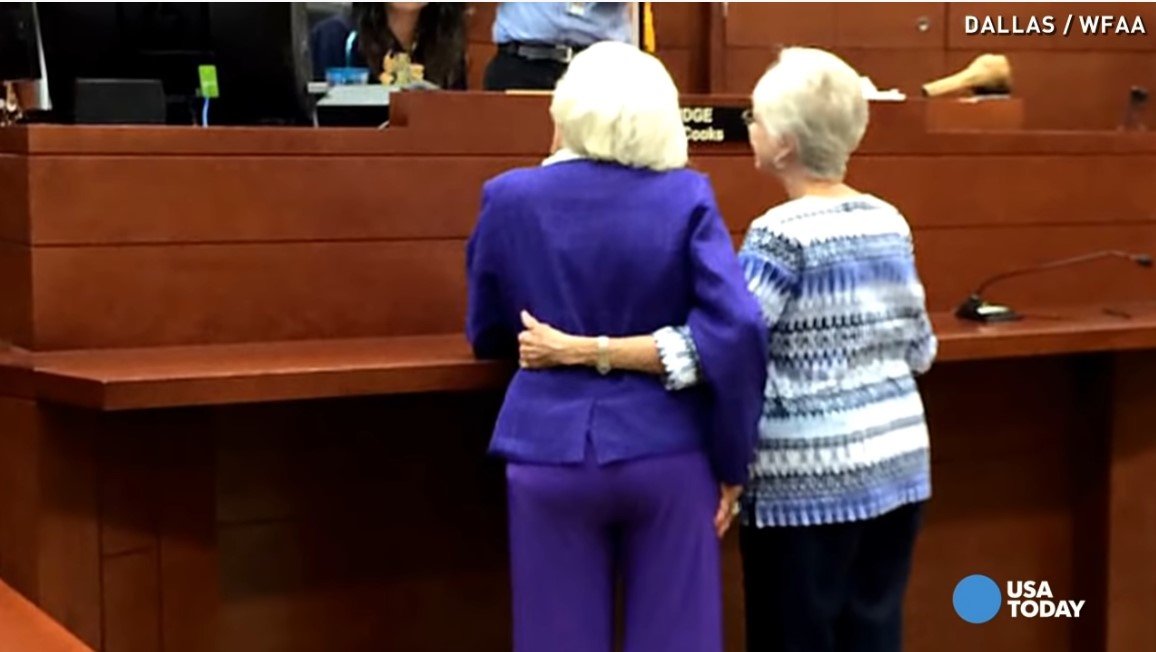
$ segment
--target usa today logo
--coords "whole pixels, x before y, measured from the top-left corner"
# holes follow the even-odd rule
[[[1049,583],[1045,581],[1026,581],[1019,580],[1006,582],[1007,603],[1010,618],[1079,618],[1086,600],[1056,600]],[[976,574],[965,578],[956,585],[953,595],[953,605],[957,614],[965,621],[974,624],[987,623],[998,615],[1004,603],[1004,596],[996,582],[987,576]]]

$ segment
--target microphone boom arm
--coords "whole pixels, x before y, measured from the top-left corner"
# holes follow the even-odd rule
[[[1087,263],[1108,258],[1118,258],[1128,260],[1142,267],[1151,268],[1153,264],[1152,256],[1145,254],[1136,254],[1116,250],[1095,252],[1021,268],[998,274],[983,281],[977,288],[955,311],[956,317],[967,320],[987,323],[1018,320],[1021,316],[1009,307],[988,303],[982,295],[990,287],[1004,280],[1030,274]]]
[[[1107,258],[1120,258],[1130,260],[1144,267],[1152,267],[1152,258],[1145,254],[1133,254],[1121,251],[1102,251],[1093,253],[1081,255],[1028,267],[1021,268],[998,274],[983,281],[972,294],[981,295],[990,287],[1004,280],[1028,274],[1088,263]]]

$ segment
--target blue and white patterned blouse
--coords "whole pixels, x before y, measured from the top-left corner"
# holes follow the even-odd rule
[[[895,207],[871,195],[846,198],[805,197],[777,206],[752,223],[739,254],[750,292],[758,299],[768,331],[770,356],[758,444],[744,501],[743,521],[754,526],[800,526],[865,520],[931,496],[929,441],[922,403],[914,377],[930,368],[938,346],[925,309],[925,294],[916,271],[910,227]],[[693,337],[689,327],[681,326],[655,332],[669,389],[677,390],[700,382]]]

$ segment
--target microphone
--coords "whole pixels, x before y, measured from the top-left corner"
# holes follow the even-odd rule
[[[1023,316],[1006,306],[989,303],[983,297],[984,292],[993,285],[1011,278],[1073,266],[1109,258],[1123,259],[1145,268],[1153,268],[1153,259],[1151,255],[1108,250],[1053,261],[1000,273],[985,279],[956,310],[955,314],[957,318],[985,323],[1003,322],[1019,320]]]

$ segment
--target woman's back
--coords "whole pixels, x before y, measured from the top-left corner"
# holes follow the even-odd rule
[[[696,301],[720,299],[703,293],[726,293],[725,301],[744,316],[734,327],[757,323],[757,308],[740,286],[715,287],[722,269],[741,277],[708,181],[701,174],[683,169],[663,173],[579,159],[505,173],[487,184],[477,231],[471,242],[472,303],[490,302],[496,309],[485,313],[471,307],[471,316],[486,316],[469,323],[470,336],[481,354],[502,355],[514,344],[510,336],[519,330],[519,311],[527,310],[548,323],[573,333],[611,336],[653,331],[667,324],[686,322]],[[499,454],[542,462],[582,461],[587,438],[591,439],[600,462],[701,449],[708,435],[706,391],[669,392],[652,376],[616,372],[604,377],[590,369],[572,368],[518,373],[510,387],[495,432],[492,449]]]
[[[656,172],[581,159],[515,172],[494,182],[515,197],[510,211],[503,211],[503,228],[511,249],[523,252],[508,268],[509,279],[515,280],[520,307],[557,326],[584,335],[616,335],[655,330],[672,319],[686,318],[692,296],[688,262],[689,232],[696,217],[701,219],[710,198],[708,182],[696,173],[685,170]]]
[[[925,499],[929,491],[929,444],[923,406],[913,377],[929,367],[936,350],[924,304],[924,291],[916,270],[909,224],[893,206],[868,194],[852,197],[803,197],[774,208],[751,225],[741,255],[765,311],[774,312],[769,335],[770,357],[758,453],[752,469],[753,484],[746,499],[753,505],[756,525],[804,525],[849,521],[877,516],[904,504]],[[765,284],[753,270],[770,259],[786,280],[780,285]]]

